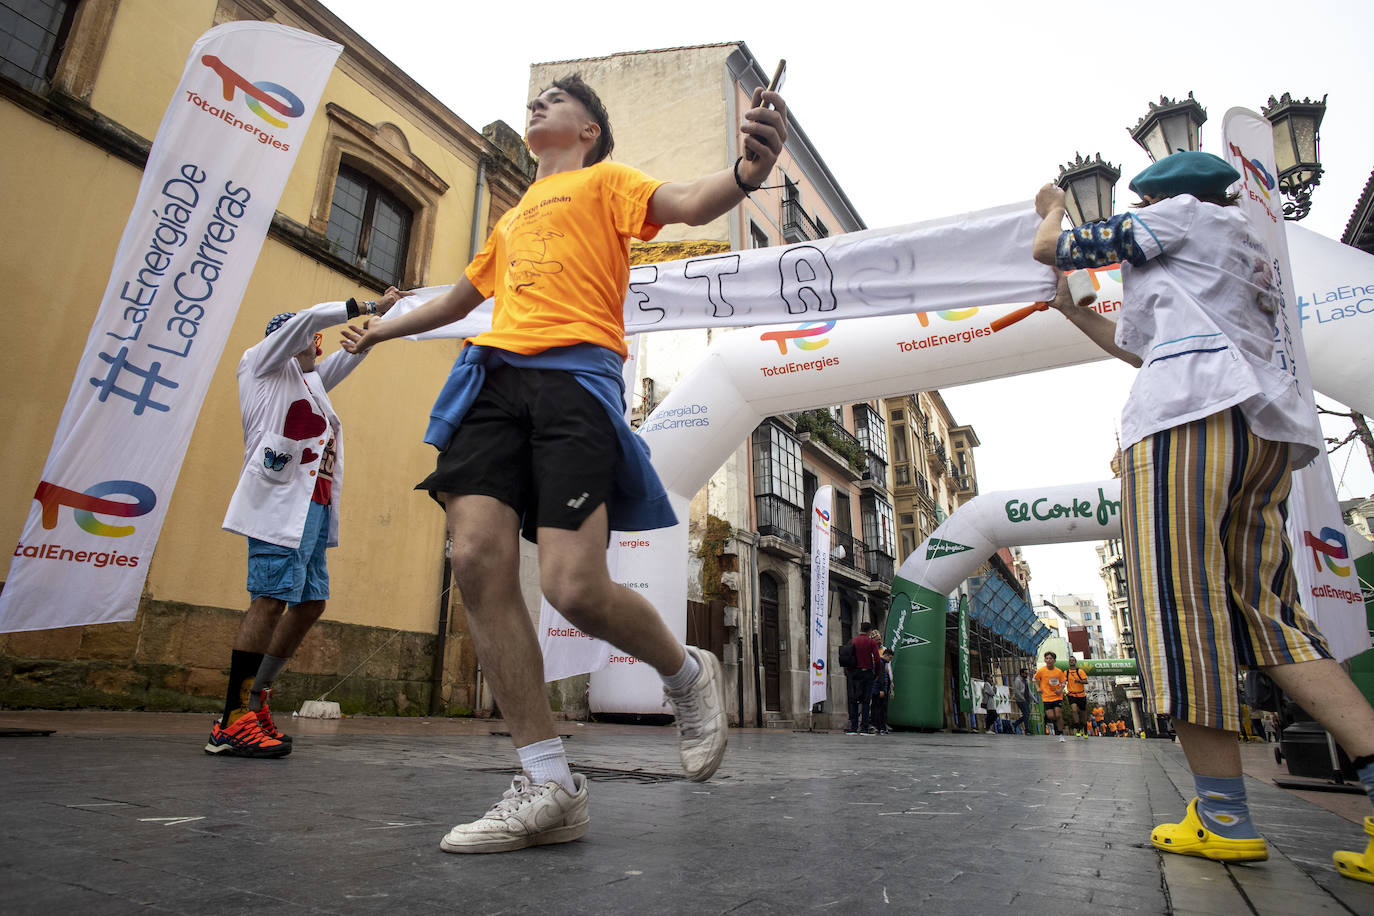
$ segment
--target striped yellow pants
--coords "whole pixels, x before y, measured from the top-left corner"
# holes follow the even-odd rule
[[[1291,545],[1285,529],[1291,480],[1287,445],[1260,439],[1252,433],[1239,409],[1232,409],[1154,434],[1131,446],[1123,455],[1122,512],[1130,614],[1146,700],[1152,711],[1203,726],[1233,731],[1240,730],[1239,670],[1331,657],[1323,637],[1299,605]]]

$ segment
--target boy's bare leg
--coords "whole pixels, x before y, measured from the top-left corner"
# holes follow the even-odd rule
[[[270,643],[267,649],[267,654],[281,658],[291,658],[309,631],[322,615],[326,607],[326,601],[319,600],[299,603],[290,607],[277,623],[272,633]]]
[[[655,668],[662,675],[671,675],[681,669],[685,660],[684,650],[653,606],[641,594],[612,581],[605,562],[608,532],[608,515],[604,504],[594,511],[577,530],[540,528],[538,532],[541,587],[549,602],[580,631],[604,640]]]
[[[1331,659],[1320,659],[1262,669],[1275,683],[1331,734],[1352,758],[1374,754],[1374,709],[1340,665]]]
[[[513,509],[495,498],[478,495],[447,496],[446,503],[448,526],[452,541],[454,577],[467,611],[470,631],[479,660],[517,748],[557,737],[543,676],[542,654],[532,620],[519,588],[519,519]]]

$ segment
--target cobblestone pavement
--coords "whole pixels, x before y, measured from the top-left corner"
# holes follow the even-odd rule
[[[592,828],[581,842],[502,855],[456,856],[439,852],[438,841],[452,824],[479,816],[507,788],[515,757],[500,722],[407,719],[295,720],[295,754],[278,762],[211,758],[200,751],[210,724],[205,716],[131,713],[0,712],[0,727],[55,728],[51,737],[0,737],[0,900],[6,914],[201,913],[743,913],[987,913],[1374,914],[1374,887],[1339,878],[1329,862],[1333,848],[1363,848],[1359,806],[1327,810],[1252,775],[1247,783],[1255,819],[1272,844],[1268,863],[1235,867],[1158,853],[1147,844],[1151,825],[1179,817],[1192,786],[1178,746],[1162,741],[930,734],[866,737],[734,729],[722,772],[705,785],[679,779],[675,737],[668,727],[561,724],[574,765],[591,775]]]

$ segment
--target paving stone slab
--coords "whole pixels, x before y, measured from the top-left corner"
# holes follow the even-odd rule
[[[829,733],[733,731],[723,771],[708,784],[635,778],[677,772],[677,751],[671,729],[568,724],[570,759],[605,777],[591,779],[592,828],[583,842],[504,855],[462,856],[440,853],[437,843],[452,824],[478,816],[500,797],[517,765],[508,739],[428,720],[343,720],[326,730],[298,729],[297,751],[282,761],[222,760],[202,753],[206,717],[0,714],[0,725],[53,725],[53,737],[0,742],[7,791],[0,798],[0,872],[6,914],[167,912],[246,913],[659,913],[886,913],[977,914],[1087,908],[1096,914],[1374,914],[1374,888],[1340,878],[1329,865],[1331,849],[1355,847],[1360,826],[1257,779],[1247,781],[1256,817],[1271,842],[1272,860],[1245,868],[1159,854],[1147,844],[1152,825],[1179,816],[1192,785],[1180,749],[1171,743],[907,734],[862,740]]]

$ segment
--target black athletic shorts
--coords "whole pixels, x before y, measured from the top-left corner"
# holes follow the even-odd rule
[[[1062,699],[1057,701],[1048,701],[1044,702],[1043,706],[1046,711],[1053,709],[1059,709],[1062,705]]]
[[[1079,697],[1069,696],[1069,702],[1079,710],[1086,711],[1087,705],[1087,696]]]
[[[523,536],[534,543],[538,526],[576,531],[594,510],[608,500],[619,455],[618,437],[604,406],[567,371],[502,366],[488,371],[482,388],[446,449],[438,455],[436,471],[416,486],[442,504],[444,494],[491,496],[512,507],[521,518]]]

